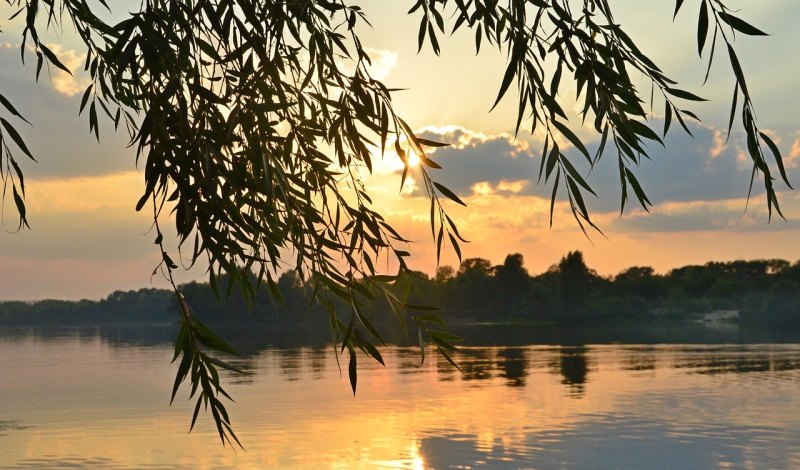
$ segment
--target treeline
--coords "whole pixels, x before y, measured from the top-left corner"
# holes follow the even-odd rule
[[[417,272],[396,289],[398,297],[406,298],[408,303],[441,307],[440,315],[450,322],[487,322],[520,321],[559,323],[633,321],[653,321],[674,322],[699,318],[701,314],[724,310],[739,312],[739,321],[772,326],[795,326],[800,318],[800,264],[777,259],[710,263],[674,269],[661,275],[649,267],[631,267],[614,276],[600,276],[586,264],[581,251],[569,253],[544,273],[532,275],[525,269],[523,255],[509,254],[502,265],[492,265],[486,258],[465,259],[457,269],[449,266],[440,267],[433,277]],[[218,324],[265,323],[290,329],[301,324],[306,334],[319,330],[321,334],[328,332],[328,317],[322,307],[309,302],[312,286],[302,281],[293,270],[280,275],[277,283],[283,302],[276,301],[266,288],[259,289],[255,303],[249,303],[237,288],[219,300],[206,283],[193,282],[180,286],[195,314],[204,321]],[[49,300],[34,303],[0,302],[0,325],[72,325],[116,323],[160,323],[177,321],[179,310],[172,293],[166,290],[142,289],[128,292],[117,291],[98,302],[84,300],[76,302]],[[389,306],[379,301],[363,306],[367,311],[377,314],[376,321],[388,317]],[[334,307],[344,313],[348,306],[334,301]]]
[[[408,303],[441,307],[440,315],[450,322],[482,322],[523,321],[557,323],[632,321],[676,322],[696,319],[714,311],[737,311],[739,321],[770,325],[795,325],[800,317],[800,264],[777,259],[727,262],[710,262],[704,265],[681,267],[660,275],[649,267],[631,267],[614,276],[602,276],[586,265],[582,252],[572,251],[544,273],[533,275],[526,271],[522,254],[509,254],[502,265],[492,265],[486,258],[465,259],[457,269],[449,266],[440,267],[433,277],[417,271],[411,280],[396,288],[398,298],[406,298]],[[276,302],[265,288],[261,290],[254,307],[249,307],[242,296],[234,293],[227,302],[217,300],[206,284],[192,283],[182,287],[199,317],[217,322],[262,321],[282,324],[299,322],[325,327],[327,316],[319,305],[310,305],[310,286],[302,282],[295,272],[289,271],[280,276],[278,283],[284,302]],[[389,305],[379,301],[365,305],[365,309],[377,314],[376,321],[391,317]],[[334,302],[336,308],[346,311],[348,306]]]
[[[488,260],[477,258],[464,260],[457,270],[448,266],[440,267],[433,278],[422,277],[431,303],[442,306],[445,318],[484,321],[503,319],[519,319],[564,322],[637,319],[679,320],[721,310],[739,311],[741,321],[781,325],[795,325],[800,316],[800,261],[793,263],[780,259],[723,262],[710,262],[704,265],[684,266],[659,275],[651,267],[631,267],[612,277],[601,276],[587,266],[581,251],[573,251],[564,256],[559,263],[539,275],[530,275],[525,268],[523,256],[519,254],[508,255],[502,265],[493,266]]]
[[[136,291],[116,291],[99,301],[84,300],[76,301],[53,300],[51,299],[34,302],[23,302],[13,301],[0,303],[0,325],[9,326],[85,326],[113,324],[139,324],[172,323],[176,317],[170,310],[170,305],[173,295],[171,291],[151,288],[144,288]]]

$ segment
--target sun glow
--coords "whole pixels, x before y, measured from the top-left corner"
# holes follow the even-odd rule
[[[407,159],[408,165],[409,167],[414,168],[418,167],[420,165],[421,161],[419,157],[416,153],[412,152],[410,152]]]

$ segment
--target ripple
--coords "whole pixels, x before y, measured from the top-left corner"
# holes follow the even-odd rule
[[[14,431],[25,430],[31,427],[26,425],[20,424],[19,420],[0,420],[0,435],[4,435],[6,431]]]
[[[53,470],[87,469],[108,470],[132,470],[136,469],[147,470],[181,470],[187,468],[178,466],[153,464],[147,465],[129,465],[118,462],[110,458],[99,456],[94,457],[60,456],[45,455],[41,457],[25,459],[18,462],[10,467],[4,467],[10,470],[14,470],[41,469],[45,468]]]

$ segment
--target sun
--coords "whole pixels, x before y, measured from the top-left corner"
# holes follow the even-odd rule
[[[409,152],[408,159],[407,157],[408,166],[412,168],[416,168],[417,167],[421,164],[421,160],[417,154],[413,152]]]

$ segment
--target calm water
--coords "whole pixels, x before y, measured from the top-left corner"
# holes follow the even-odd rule
[[[0,469],[79,468],[114,469],[339,468],[633,468],[748,468],[800,468],[800,344],[720,345],[671,345],[493,346],[465,348],[458,358],[465,372],[460,374],[430,351],[423,366],[413,348],[392,347],[384,352],[387,368],[363,360],[357,397],[353,397],[345,374],[341,376],[330,347],[259,348],[239,363],[254,373],[229,385],[237,403],[229,405],[233,423],[248,451],[222,449],[208,418],[202,417],[194,433],[187,435],[192,406],[183,390],[174,406],[167,404],[175,368],[171,364],[171,344],[158,340],[118,340],[111,335],[64,333],[45,336],[27,333],[0,336]]]

